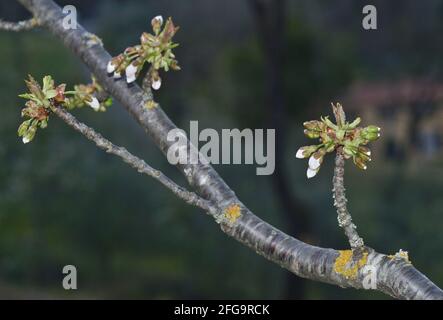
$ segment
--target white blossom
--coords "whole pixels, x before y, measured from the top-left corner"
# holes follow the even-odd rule
[[[305,158],[304,153],[304,152],[303,148],[299,148],[296,154],[296,158],[301,159]]]
[[[22,139],[23,143],[26,144],[30,142],[31,141],[28,136],[24,136]]]
[[[307,173],[307,178],[309,179],[313,177],[317,174],[318,170],[314,170],[309,167],[308,166]]]
[[[152,20],[156,20],[159,21],[160,25],[163,25],[163,19],[162,15],[159,15],[153,18],[155,19]]]
[[[159,79],[152,82],[152,88],[155,90],[159,90],[161,86],[161,80],[159,77]]]
[[[113,77],[115,78],[113,79],[117,79],[121,78],[121,73],[117,72],[115,72]]]
[[[92,100],[90,101],[86,101],[86,102],[90,107],[96,111],[98,111],[100,107],[99,101],[98,101],[96,97],[92,97]]]
[[[312,168],[310,169],[315,170],[319,168],[321,164],[321,163],[320,159],[322,158],[316,159],[313,154],[309,159],[308,165],[309,163],[309,168]]]
[[[126,73],[126,77],[127,83],[131,83],[135,81],[136,79],[136,75],[138,68],[131,63],[126,69],[125,71]]]
[[[107,72],[110,73],[114,72],[116,68],[112,62],[112,60],[110,60],[107,65]]]

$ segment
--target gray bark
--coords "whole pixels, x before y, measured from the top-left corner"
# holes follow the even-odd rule
[[[339,147],[336,152],[335,166],[334,170],[333,183],[333,193],[334,205],[336,208],[338,216],[337,218],[339,226],[343,229],[349,241],[351,248],[355,249],[360,248],[364,246],[364,242],[362,238],[358,235],[355,224],[352,222],[352,218],[347,208],[347,201],[345,193],[344,180],[344,172],[345,160],[343,152],[342,147]]]
[[[209,165],[195,164],[177,166],[200,196],[222,209],[234,204],[240,204],[242,215],[232,224],[218,218],[222,231],[265,257],[301,277],[345,287],[363,288],[366,273],[364,268],[359,268],[351,278],[333,269],[341,252],[331,249],[321,248],[304,243],[282,232],[260,219],[244,206],[214,169]],[[96,39],[79,25],[77,30],[65,30],[62,25],[63,14],[59,6],[51,0],[19,0],[49,31],[60,39],[94,74],[107,91],[119,101],[122,105],[146,131],[158,147],[165,153],[172,142],[167,142],[167,132],[176,127],[159,106],[152,109],[144,108],[145,103],[153,98],[151,92],[145,93],[138,85],[128,86],[123,79],[116,81],[106,73],[106,65],[111,57]],[[406,261],[380,254],[366,247],[368,254],[365,266],[371,266],[376,274],[376,289],[395,297],[406,299],[443,299],[443,291]]]

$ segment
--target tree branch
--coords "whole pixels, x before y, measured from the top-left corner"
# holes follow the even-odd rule
[[[30,18],[32,19],[16,22],[10,22],[0,19],[0,30],[17,32],[30,30],[38,26],[39,24],[37,19],[33,18]]]
[[[345,272],[352,264],[346,251],[341,252],[331,249],[321,248],[304,243],[282,232],[260,219],[244,206],[214,169],[209,165],[198,163],[177,166],[200,196],[212,202],[219,208],[225,208],[234,204],[239,204],[241,208],[241,216],[233,222],[229,223],[224,220],[217,219],[224,232],[268,259],[302,277],[345,287],[363,288],[367,274],[364,268],[352,268],[351,273]],[[143,106],[153,98],[150,90],[146,93],[137,85],[129,86],[122,80],[115,81],[106,73],[106,66],[111,57],[98,42],[91,41],[91,34],[86,32],[79,24],[77,30],[66,30],[62,24],[63,15],[59,6],[51,0],[18,0],[33,13],[50,32],[56,36],[81,59],[107,91],[118,100],[145,130],[159,148],[165,153],[173,142],[167,140],[167,133],[176,127],[159,106],[149,109]],[[443,299],[443,291],[405,260],[380,254],[368,248],[367,254],[364,260],[364,266],[370,266],[375,279],[375,285],[378,290],[398,298],[411,299]]]
[[[166,176],[160,171],[155,169],[150,166],[143,160],[133,155],[123,147],[117,146],[108,140],[91,128],[77,120],[75,117],[63,108],[58,107],[53,109],[53,112],[68,125],[96,144],[101,149],[108,153],[113,154],[121,158],[126,163],[135,169],[140,173],[145,174],[157,180],[176,195],[178,197],[189,204],[200,208],[212,215],[217,214],[217,209],[208,201],[203,199],[196,194],[185,189],[178,185]]]

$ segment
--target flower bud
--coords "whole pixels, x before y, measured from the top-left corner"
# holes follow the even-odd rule
[[[32,124],[34,125],[31,125],[23,136],[22,140],[24,144],[26,144],[33,140],[34,137],[36,133],[37,129],[36,125]]]
[[[85,99],[86,104],[87,104],[95,111],[99,111],[100,107],[100,104],[96,97],[92,96],[90,96]]]
[[[370,149],[364,146],[359,146],[358,149],[359,152],[364,154],[368,156],[372,155],[371,154],[371,153]]]
[[[124,55],[123,54],[119,54],[118,56],[112,58],[108,63],[107,67],[107,71],[108,73],[112,73],[120,66],[124,59]]]
[[[154,33],[157,35],[160,33],[162,25],[163,25],[163,17],[160,15],[158,15],[151,20],[151,24],[153,28]]]
[[[155,90],[159,90],[161,86],[161,78],[157,70],[153,70],[151,74],[151,87]]]
[[[370,141],[374,141],[378,139],[380,137],[380,133],[365,131],[367,130],[363,130],[361,134],[361,137],[365,139]]]
[[[296,158],[302,159],[311,156],[311,154],[317,150],[318,148],[318,147],[314,145],[312,146],[306,146],[299,148],[296,154]]]
[[[320,131],[321,130],[322,122],[315,120],[311,120],[313,121],[308,121],[303,123],[303,125],[306,129],[311,130],[316,130]]]
[[[318,131],[314,131],[306,129],[305,128],[304,133],[308,138],[309,138],[313,139],[318,138],[320,137],[320,133]]]
[[[359,168],[363,170],[366,170],[367,168],[366,162],[361,157],[357,156],[356,156],[352,159],[354,160],[354,164]]]
[[[313,177],[318,173],[319,169],[314,170],[309,167],[308,167],[307,171],[306,175],[307,173],[307,178],[309,179]]]
[[[129,64],[127,68],[125,70],[126,77],[127,83],[131,83],[135,81],[138,71],[138,66],[136,66],[134,62],[130,64]]]
[[[318,169],[321,165],[323,161],[323,157],[324,153],[320,151],[318,151],[316,152],[310,156],[308,164],[310,169],[314,170]]]
[[[381,130],[381,128],[373,125],[369,125],[371,126],[367,126],[367,127],[363,129],[366,130],[367,132],[374,133],[379,133]]]
[[[18,136],[23,136],[27,131],[29,127],[30,121],[31,120],[26,120],[28,121],[25,121],[19,126],[18,131]]]

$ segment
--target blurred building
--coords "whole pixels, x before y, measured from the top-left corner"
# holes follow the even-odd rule
[[[376,124],[382,128],[382,139],[371,147],[379,155],[397,160],[410,159],[419,159],[443,157],[443,84],[421,79],[409,79],[395,82],[360,82],[352,85],[342,99],[345,109],[351,116],[361,116],[365,124]]]

